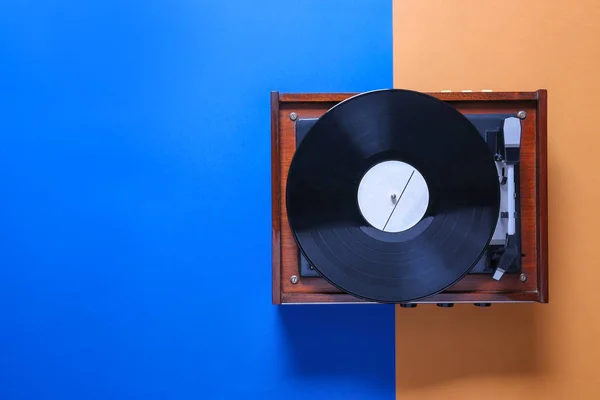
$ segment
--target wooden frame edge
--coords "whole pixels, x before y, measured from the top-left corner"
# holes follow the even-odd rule
[[[494,293],[461,293],[458,300],[456,294],[448,293],[441,293],[419,301],[413,302],[410,304],[432,304],[445,303],[464,304],[485,303],[521,303],[525,302],[532,303],[538,302],[539,293],[536,291],[528,292]],[[343,293],[335,294],[313,293],[282,293],[282,304],[296,305],[309,304],[342,304],[394,304],[392,303],[382,303],[366,301],[348,294]]]
[[[538,301],[541,303],[549,303],[548,264],[548,219],[547,154],[547,90],[542,89],[537,91],[537,107],[536,130],[537,136],[536,144],[537,148],[536,173],[537,222],[538,276],[538,285],[539,297]]]
[[[272,197],[271,201],[272,213],[272,304],[281,304],[281,247],[281,211],[280,164],[279,116],[279,106],[280,96],[278,91],[272,91],[270,95],[271,135],[271,189]]]
[[[534,91],[532,92],[426,92],[424,93],[435,97],[443,101],[538,101],[540,91]],[[284,103],[303,102],[339,102],[361,93],[341,93],[281,93],[279,96],[280,102]]]
[[[352,93],[354,92],[340,92],[336,93],[280,93],[280,100],[282,103],[297,102],[311,103],[330,102],[340,102],[360,93],[360,92]]]

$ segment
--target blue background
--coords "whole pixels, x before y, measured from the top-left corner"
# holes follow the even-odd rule
[[[270,136],[269,92],[360,91],[392,86],[392,2],[300,0],[294,1],[117,1],[2,1],[0,12],[0,399],[252,399],[394,399],[394,319],[392,306],[271,306]]]

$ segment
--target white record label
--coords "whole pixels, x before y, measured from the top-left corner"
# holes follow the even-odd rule
[[[409,164],[398,161],[385,161],[374,166],[365,174],[359,185],[358,192],[358,206],[363,216],[373,227],[386,232],[401,232],[409,229],[418,223],[424,216],[429,203],[429,191],[425,180],[419,171]]]

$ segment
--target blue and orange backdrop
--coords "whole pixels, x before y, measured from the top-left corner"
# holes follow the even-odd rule
[[[506,0],[501,2],[424,0],[285,1],[63,0],[57,1],[0,1],[0,399],[332,399],[599,399],[598,238],[598,116],[600,85],[600,7],[596,0]],[[271,306],[270,138],[269,92],[356,92],[391,87],[421,90],[549,90],[550,305],[495,305],[486,310],[463,304],[447,310],[425,305],[409,311],[385,305]]]

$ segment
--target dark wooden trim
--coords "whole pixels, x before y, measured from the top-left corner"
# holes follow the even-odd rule
[[[281,194],[280,186],[281,182],[280,175],[280,161],[279,118],[279,92],[273,91],[270,96],[271,120],[271,175],[272,197],[271,201],[272,211],[272,304],[281,304],[281,218]]]
[[[282,293],[282,300],[281,304],[290,304],[313,303],[348,303],[371,304],[378,304],[376,303],[368,303],[362,300],[348,294],[344,294],[308,293]]]
[[[494,293],[476,292],[465,292],[458,295],[455,293],[441,293],[413,303],[417,304],[438,303],[450,303],[501,302],[505,303],[516,302],[534,302],[538,301],[538,292],[532,292]],[[282,293],[282,304],[319,303],[346,303],[369,304],[381,304],[365,301],[348,294],[293,293]]]
[[[534,101],[538,99],[538,92],[429,92],[428,94],[433,96],[443,101]],[[280,101],[285,103],[290,102],[339,102],[359,93],[282,93],[280,96]]]
[[[301,102],[305,103],[310,102],[340,102],[358,93],[281,93],[280,96],[280,100],[282,103],[291,102]]]
[[[440,92],[438,93],[429,93],[440,100],[449,102],[456,101],[536,101],[536,92]]]
[[[547,161],[547,90],[537,90],[537,109],[536,128],[537,136],[536,145],[537,161],[536,166],[537,172],[536,177],[537,185],[536,189],[537,209],[537,245],[539,302],[546,303],[549,301],[548,262],[548,214]]]

